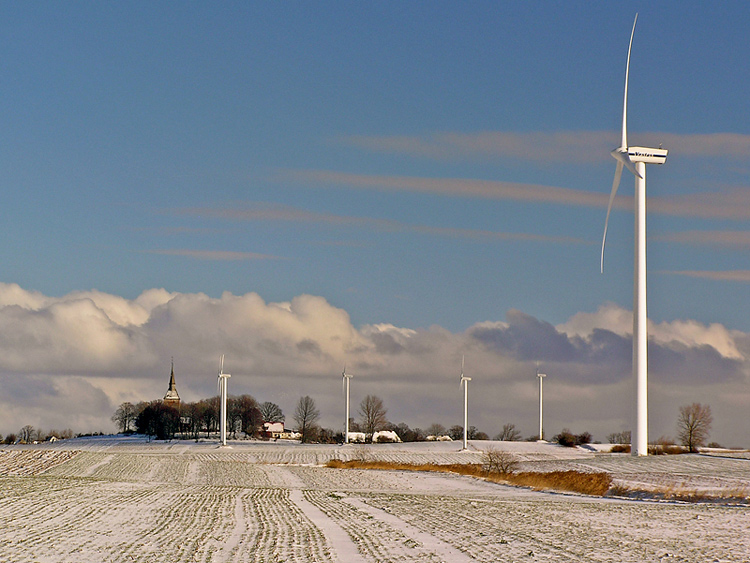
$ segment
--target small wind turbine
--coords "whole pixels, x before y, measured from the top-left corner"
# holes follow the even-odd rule
[[[218,383],[220,394],[220,441],[222,446],[226,446],[227,424],[227,379],[232,376],[223,372],[224,358],[222,354],[220,362],[220,368],[218,374]]]
[[[461,375],[460,382],[460,389],[463,385],[464,391],[464,414],[463,437],[463,450],[467,450],[468,424],[468,382],[471,381],[471,378],[464,375],[464,356],[462,355]]]
[[[342,374],[342,384],[344,388],[345,392],[346,402],[345,414],[346,418],[345,427],[345,438],[344,443],[348,444],[349,440],[350,398],[350,379],[355,375],[346,373],[346,364],[344,367]]]
[[[537,366],[537,376],[539,380],[539,441],[544,441],[543,434],[543,379],[547,375],[539,372]]]
[[[631,448],[633,455],[647,455],[648,432],[647,383],[648,378],[647,363],[647,338],[646,258],[646,164],[664,164],[668,153],[666,149],[629,146],[627,142],[627,101],[630,55],[637,18],[636,14],[631,35],[626,66],[623,111],[621,146],[611,151],[611,155],[617,160],[617,164],[605,221],[601,255],[601,271],[603,272],[604,249],[609,218],[624,166],[635,176],[635,246],[633,340],[633,372],[636,383],[636,425]]]

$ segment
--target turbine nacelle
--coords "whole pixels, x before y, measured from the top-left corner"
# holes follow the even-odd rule
[[[631,162],[641,162],[649,164],[664,164],[669,150],[660,148],[635,147],[631,146],[627,150],[628,157]],[[637,172],[636,176],[641,177]]]

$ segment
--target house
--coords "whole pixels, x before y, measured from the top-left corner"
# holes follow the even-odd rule
[[[272,438],[277,439],[283,437],[285,433],[284,422],[277,422],[273,423],[269,422],[263,422],[263,431],[268,434]]]

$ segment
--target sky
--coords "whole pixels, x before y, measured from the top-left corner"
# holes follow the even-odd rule
[[[590,431],[598,441],[631,426],[635,387],[631,376],[633,247],[632,177],[625,173],[609,224],[604,273],[599,273],[601,238],[615,164],[608,152],[619,145],[627,47],[635,12],[639,13],[631,60],[628,118],[629,144],[669,148],[667,163],[648,167],[649,437],[674,437],[679,406],[700,401],[714,410],[713,440],[750,447],[750,321],[746,305],[750,283],[750,52],[747,2],[596,3],[396,2],[242,2],[0,3],[0,184],[3,196],[0,255],[0,433],[16,432],[23,426],[112,431],[111,415],[121,402],[159,399],[166,390],[172,357],[180,395],[189,402],[214,394],[218,357],[225,353],[231,393],[279,403],[291,424],[296,400],[304,394],[316,399],[324,427],[343,427],[342,368],[352,371],[352,412],[367,393],[382,397],[390,419],[416,427],[461,424],[463,398],[458,386],[462,354],[470,377],[470,423],[492,436],[512,422],[528,437],[537,433],[537,363],[545,379],[545,433]]]

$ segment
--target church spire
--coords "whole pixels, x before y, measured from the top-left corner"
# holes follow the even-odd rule
[[[174,372],[174,359],[172,358],[170,379],[169,383],[169,387],[167,392],[164,397],[164,402],[169,405],[179,407],[180,403],[180,398],[178,393],[176,387]]]

